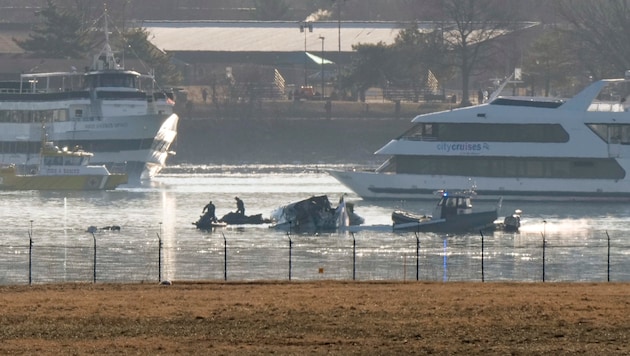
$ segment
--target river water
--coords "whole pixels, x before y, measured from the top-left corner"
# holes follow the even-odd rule
[[[253,165],[249,166],[172,166],[148,184],[134,187],[123,186],[114,191],[90,192],[0,191],[0,214],[3,224],[0,234],[0,284],[75,282],[157,282],[161,280],[308,280],[325,279],[348,280],[519,281],[630,281],[630,205],[622,203],[502,202],[501,215],[511,214],[517,208],[524,211],[520,233],[491,232],[452,236],[435,234],[392,233],[390,214],[396,207],[431,214],[435,201],[368,201],[360,199],[324,171],[343,166]],[[215,205],[217,217],[236,210],[234,197],[239,196],[244,201],[247,215],[262,213],[265,218],[277,207],[323,193],[334,203],[344,194],[355,204],[355,211],[365,219],[365,227],[352,232],[317,235],[292,235],[261,225],[200,231],[192,224],[199,216],[204,205],[211,199]],[[494,202],[474,202],[476,209],[489,209]],[[120,232],[100,229],[112,225],[121,226]],[[89,225],[100,228],[93,234],[86,231]]]

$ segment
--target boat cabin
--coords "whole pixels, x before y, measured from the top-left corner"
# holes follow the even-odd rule
[[[90,159],[94,155],[90,152],[87,152],[77,147],[70,149],[66,147],[60,149],[51,142],[45,142],[42,148],[41,155],[41,161],[39,169],[39,175],[61,175],[96,174],[101,174],[107,170],[104,166],[89,166]]]
[[[139,86],[137,82],[140,75],[139,73],[132,71],[128,71],[100,71],[87,73],[84,78],[84,87],[87,89],[92,89],[105,87],[110,88],[127,88],[137,90]]]
[[[442,196],[437,205],[435,211],[434,216],[438,216],[442,219],[458,215],[464,214],[468,214],[472,213],[472,206],[471,199],[470,195],[460,194],[450,194],[447,192],[443,192]]]

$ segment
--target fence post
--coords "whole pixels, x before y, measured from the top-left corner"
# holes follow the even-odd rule
[[[289,241],[289,276],[289,281],[291,281],[292,275],[292,241],[289,233],[288,237]]]
[[[607,281],[610,282],[610,252],[611,248],[610,241],[610,237],[606,229],[607,241]]]
[[[32,285],[32,253],[33,243],[30,231],[29,234],[29,263],[28,282],[29,286]]]
[[[159,233],[157,234],[158,240],[158,282],[159,284],[162,280],[162,248],[163,246],[160,234]]]
[[[484,238],[483,235],[483,231],[479,230],[479,234],[481,235],[481,282],[485,282],[486,281],[486,277],[484,273],[483,262],[483,254],[484,256],[483,249],[483,242]]]
[[[542,251],[542,281],[545,282],[545,259],[546,243],[546,239],[545,235],[546,231],[546,220],[543,220],[543,231],[542,236],[543,240]]]
[[[28,233],[29,237],[29,269],[28,276],[29,286],[32,285],[32,253],[33,243],[32,239],[33,225],[33,220],[30,220],[30,228]]]
[[[416,281],[419,281],[419,262],[420,246],[420,242],[418,233],[417,232],[413,234],[415,234],[416,242]]]
[[[443,241],[443,282],[446,282],[447,280],[447,241],[446,237]]]
[[[353,240],[353,281],[356,280],[356,242],[354,232],[351,232]]]
[[[224,242],[224,280],[227,281],[227,243],[226,238],[223,232],[222,233],[222,234]]]
[[[96,283],[96,271],[97,255],[97,251],[96,238],[94,233],[92,231],[93,241],[94,242],[93,249],[93,283]]]

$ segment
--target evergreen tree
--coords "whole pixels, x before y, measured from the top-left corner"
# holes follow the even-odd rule
[[[125,32],[123,41],[127,44],[121,47],[125,47],[125,54],[141,60],[146,63],[148,67],[155,71],[156,81],[161,85],[176,85],[180,83],[182,79],[181,74],[171,62],[171,55],[165,53],[161,51],[149,42],[148,37],[148,31],[139,28]]]
[[[83,27],[79,18],[69,11],[58,9],[53,0],[48,0],[46,7],[36,14],[42,19],[42,22],[34,27],[33,32],[29,34],[29,38],[23,40],[13,39],[15,43],[28,52],[32,53],[38,57],[63,58],[84,58],[90,49],[88,37],[88,33]]]

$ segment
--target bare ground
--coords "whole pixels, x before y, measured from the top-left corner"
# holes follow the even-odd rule
[[[443,283],[326,282],[178,283],[168,286],[141,284],[73,284],[0,287],[0,354],[214,354],[218,355],[263,354],[296,355],[306,354],[372,355],[397,354],[463,354],[470,355],[503,354],[519,355],[604,354],[630,354],[630,284],[606,283]]]

